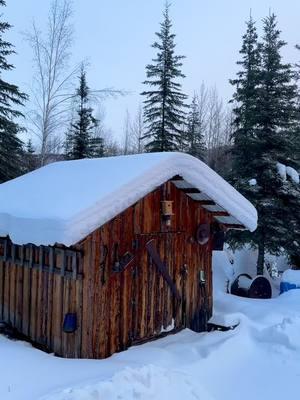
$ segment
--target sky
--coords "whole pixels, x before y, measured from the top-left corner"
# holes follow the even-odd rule
[[[88,59],[87,79],[89,86],[94,89],[110,87],[127,91],[128,95],[114,99],[106,99],[103,104],[105,111],[105,125],[110,128],[114,137],[121,141],[126,110],[134,117],[139,104],[143,100],[139,94],[144,88],[142,83],[145,78],[145,66],[156,55],[151,45],[155,39],[155,34],[162,19],[164,0],[73,0],[73,10],[74,42],[72,48],[71,66]],[[170,14],[173,24],[173,31],[176,35],[176,54],[185,55],[183,70],[186,77],[182,82],[184,92],[190,96],[199,89],[202,82],[209,86],[215,86],[226,104],[230,98],[233,90],[228,80],[234,77],[241,44],[241,37],[245,30],[245,20],[249,18],[250,9],[261,33],[261,20],[272,11],[278,16],[279,27],[282,31],[282,37],[288,44],[283,53],[285,60],[294,63],[300,60],[300,52],[295,49],[295,44],[300,42],[300,0],[172,0]],[[9,59],[15,65],[15,69],[7,75],[7,80],[18,84],[22,90],[29,92],[33,75],[32,51],[24,38],[23,32],[30,30],[32,19],[36,21],[42,31],[46,29],[47,14],[51,0],[7,0],[7,7],[3,8],[4,19],[14,26],[4,37],[15,45],[17,53]]]

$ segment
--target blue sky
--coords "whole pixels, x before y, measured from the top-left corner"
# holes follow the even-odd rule
[[[141,99],[139,93],[144,89],[141,83],[145,78],[145,66],[155,54],[150,46],[155,38],[154,32],[158,30],[164,4],[164,0],[73,0],[74,13],[73,20],[75,33],[72,60],[74,64],[84,59],[88,59],[90,64],[87,75],[89,85],[93,88],[111,87],[128,90],[132,94],[116,100],[107,100],[104,105],[106,112],[105,122],[112,130],[115,137],[121,138],[126,108],[133,116]],[[200,87],[202,80],[208,86],[215,85],[226,102],[231,97],[232,89],[228,80],[233,77],[236,70],[235,64],[241,44],[241,36],[245,29],[245,21],[248,17],[250,9],[260,28],[262,18],[268,14],[270,9],[277,14],[283,39],[287,41],[288,45],[284,52],[285,59],[290,62],[300,61],[300,51],[294,50],[294,45],[300,42],[300,0],[214,0],[209,1],[195,0],[173,0],[170,13],[173,23],[173,30],[176,35],[177,53],[185,55],[183,71],[187,76],[183,81],[183,90],[190,95]],[[11,59],[16,68],[7,78],[18,83],[25,92],[32,79],[32,53],[21,33],[28,30],[34,17],[41,28],[45,27],[50,0],[7,0],[7,7],[3,9],[5,19],[14,26],[6,37],[15,45],[18,54]]]

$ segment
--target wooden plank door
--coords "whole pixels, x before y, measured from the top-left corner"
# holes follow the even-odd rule
[[[136,258],[135,269],[133,273],[132,295],[131,300],[132,306],[132,343],[142,341],[158,335],[163,332],[178,329],[184,327],[185,321],[184,313],[185,301],[184,254],[185,235],[182,231],[177,233],[142,234],[136,236]]]

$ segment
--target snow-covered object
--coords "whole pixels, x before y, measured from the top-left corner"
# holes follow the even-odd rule
[[[172,320],[170,324],[169,324],[165,329],[163,325],[161,328],[160,333],[166,333],[172,331],[175,327],[175,322],[173,318],[172,319]]]
[[[249,180],[249,185],[251,186],[253,186],[257,185],[257,180],[254,178]]]
[[[56,162],[0,185],[0,236],[9,235],[14,243],[21,244],[29,243],[50,245],[58,242],[69,246],[79,241],[98,227],[102,225],[163,183],[176,175],[180,175],[189,183],[207,195],[238,221],[251,231],[255,230],[257,225],[257,213],[252,204],[248,201],[228,183],[201,161],[189,155],[175,152],[173,153],[154,153],[126,156]]]
[[[288,269],[284,271],[282,275],[282,279],[280,279],[284,282],[287,282],[293,284],[294,284],[300,287],[300,270],[296,270]]]
[[[280,286],[280,292],[282,293],[288,291],[292,289],[300,289],[300,270],[298,270],[286,269],[282,275]]]
[[[288,176],[294,183],[299,184],[300,181],[299,174],[295,169],[289,166],[287,166],[281,163],[277,162],[276,167],[277,165],[277,170],[279,174],[283,181],[284,181],[288,180],[287,179]]]
[[[298,172],[293,168],[288,166],[286,168],[286,172],[287,174],[291,179],[294,183],[299,184],[299,176]]]
[[[287,177],[286,166],[284,164],[277,162],[276,166],[277,168],[277,170],[279,174],[283,181],[286,181]]]

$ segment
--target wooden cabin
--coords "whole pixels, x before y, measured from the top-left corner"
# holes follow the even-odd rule
[[[42,348],[63,357],[90,358],[105,358],[132,345],[187,328],[197,332],[205,330],[207,322],[212,313],[212,249],[221,250],[224,242],[224,232],[229,229],[256,229],[256,209],[217,174],[200,161],[190,156],[179,153],[155,153],[140,155],[60,162],[51,164],[21,177],[0,185],[0,320],[12,327],[25,337]]]

